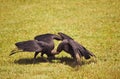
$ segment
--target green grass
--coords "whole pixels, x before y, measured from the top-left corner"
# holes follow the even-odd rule
[[[0,79],[119,79],[120,77],[120,1],[118,0],[0,0]],[[38,56],[36,64],[32,64],[32,59],[34,55],[34,53],[27,52],[21,53],[11,56],[9,56],[11,50],[15,47],[14,44],[15,42],[33,39],[35,37],[34,36],[45,33],[52,33],[57,34],[58,32],[62,32],[67,34],[74,38],[75,40],[84,46],[95,54],[97,58],[96,59],[92,58],[89,60],[82,59],[84,64],[80,67],[73,67],[72,64],[73,60],[71,60],[69,55],[63,51],[62,53],[56,56],[57,58],[61,60],[55,60],[51,63],[47,62],[43,62],[39,56]],[[56,46],[60,43],[56,41],[55,41],[56,45]],[[96,63],[94,62],[97,61]]]

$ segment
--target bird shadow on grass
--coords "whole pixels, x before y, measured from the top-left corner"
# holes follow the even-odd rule
[[[30,64],[37,64],[42,62],[46,63],[44,62],[47,62],[45,58],[39,57],[37,58],[36,58],[35,62],[33,62],[33,58],[22,58],[18,60],[15,60],[14,63],[17,64],[21,64],[25,65]]]
[[[33,58],[24,58],[17,60],[14,61],[15,64],[19,64],[23,65],[32,64],[45,63],[49,63],[47,62],[52,63],[61,63],[67,65],[68,65],[74,68],[74,67],[78,66],[78,65],[73,58],[67,57],[56,58],[51,60],[49,60],[46,58],[39,57],[35,59],[37,60],[33,63]],[[97,61],[91,60],[86,62],[84,61],[83,60],[81,66],[87,64],[94,63]]]
[[[55,59],[59,61],[56,63],[62,63],[66,65],[68,65],[74,68],[75,67],[87,65],[92,63],[96,63],[97,62],[95,58],[94,60],[93,58],[86,61],[85,60],[81,61],[81,65],[76,62],[75,59],[68,57],[60,57],[62,58],[57,58]]]

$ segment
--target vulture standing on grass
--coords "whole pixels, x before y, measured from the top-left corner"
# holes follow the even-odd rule
[[[86,58],[84,59],[89,59],[91,55],[92,56],[96,56],[94,54],[89,51],[84,47],[75,41],[69,36],[60,32],[58,34],[61,36],[62,40],[62,42],[58,45],[57,50],[53,50],[52,53],[57,54],[58,54],[63,50],[71,55],[71,57],[72,57],[76,60],[78,64],[81,64],[81,57],[83,56]]]
[[[30,52],[35,52],[34,57],[34,62],[35,60],[37,55],[41,52],[41,56],[43,56],[45,53],[48,57],[49,58],[54,57],[54,53],[53,55],[51,52],[54,48],[54,40],[53,42],[54,39],[58,40],[62,40],[60,39],[62,38],[57,35],[48,33],[46,34],[39,35],[34,38],[34,40],[31,40],[19,42],[15,43],[15,44],[17,48],[17,50],[12,50],[10,55],[12,55],[18,52],[25,52],[23,51]]]

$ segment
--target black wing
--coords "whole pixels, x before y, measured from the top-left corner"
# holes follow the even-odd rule
[[[89,51],[83,46],[79,44],[73,40],[69,40],[69,43],[72,47],[75,54],[75,56],[78,52],[80,56],[84,56],[86,58],[84,59],[89,59],[91,55],[92,56],[96,56],[94,54]]]
[[[27,40],[29,41],[24,41],[15,43],[15,45],[16,45],[18,49],[20,49],[24,51],[33,52],[37,52],[42,50],[42,49],[38,44],[36,40]]]
[[[49,43],[49,42],[53,40],[51,40],[52,38],[52,34],[47,33],[47,34],[38,35],[34,37],[35,40],[42,41]]]
[[[91,55],[92,56],[96,56],[95,55],[86,49],[86,48],[75,41],[69,36],[63,33],[59,32],[58,34],[64,39],[62,40],[67,39],[68,40],[70,45],[71,45],[76,56],[77,53],[80,53],[78,54],[85,57],[85,59],[89,59]]]
[[[81,62],[81,56],[82,58],[81,52],[80,52],[78,47],[74,41],[75,40],[68,40],[69,46],[70,44],[73,50],[73,54],[74,52],[75,57],[77,60],[77,62]]]
[[[52,39],[61,40],[61,37],[57,35],[48,33],[46,34],[38,35],[34,37],[34,39],[39,41],[43,41],[47,43],[50,43],[52,41],[54,40]]]

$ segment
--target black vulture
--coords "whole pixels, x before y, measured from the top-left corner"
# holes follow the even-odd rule
[[[43,54],[45,54],[49,57],[47,58],[51,57],[55,57],[53,56],[55,55],[50,52],[54,49],[54,40],[53,42],[54,39],[59,40],[61,40],[61,37],[57,35],[48,33],[46,34],[39,35],[34,38],[34,40],[31,40],[19,42],[15,43],[15,44],[17,48],[17,50],[12,50],[10,55],[12,55],[18,52],[25,52],[23,51],[31,52],[35,52],[34,57],[34,62],[35,60],[37,55],[41,52],[41,56],[43,56]]]
[[[71,55],[71,57],[72,57],[76,60],[78,64],[81,64],[81,57],[83,56],[86,58],[84,59],[89,59],[91,55],[92,56],[96,56],[91,52],[86,49],[86,48],[75,41],[69,36],[63,33],[59,32],[58,34],[61,36],[62,40],[62,42],[58,45],[57,50],[53,50],[52,53],[57,54],[58,54],[63,50]]]

